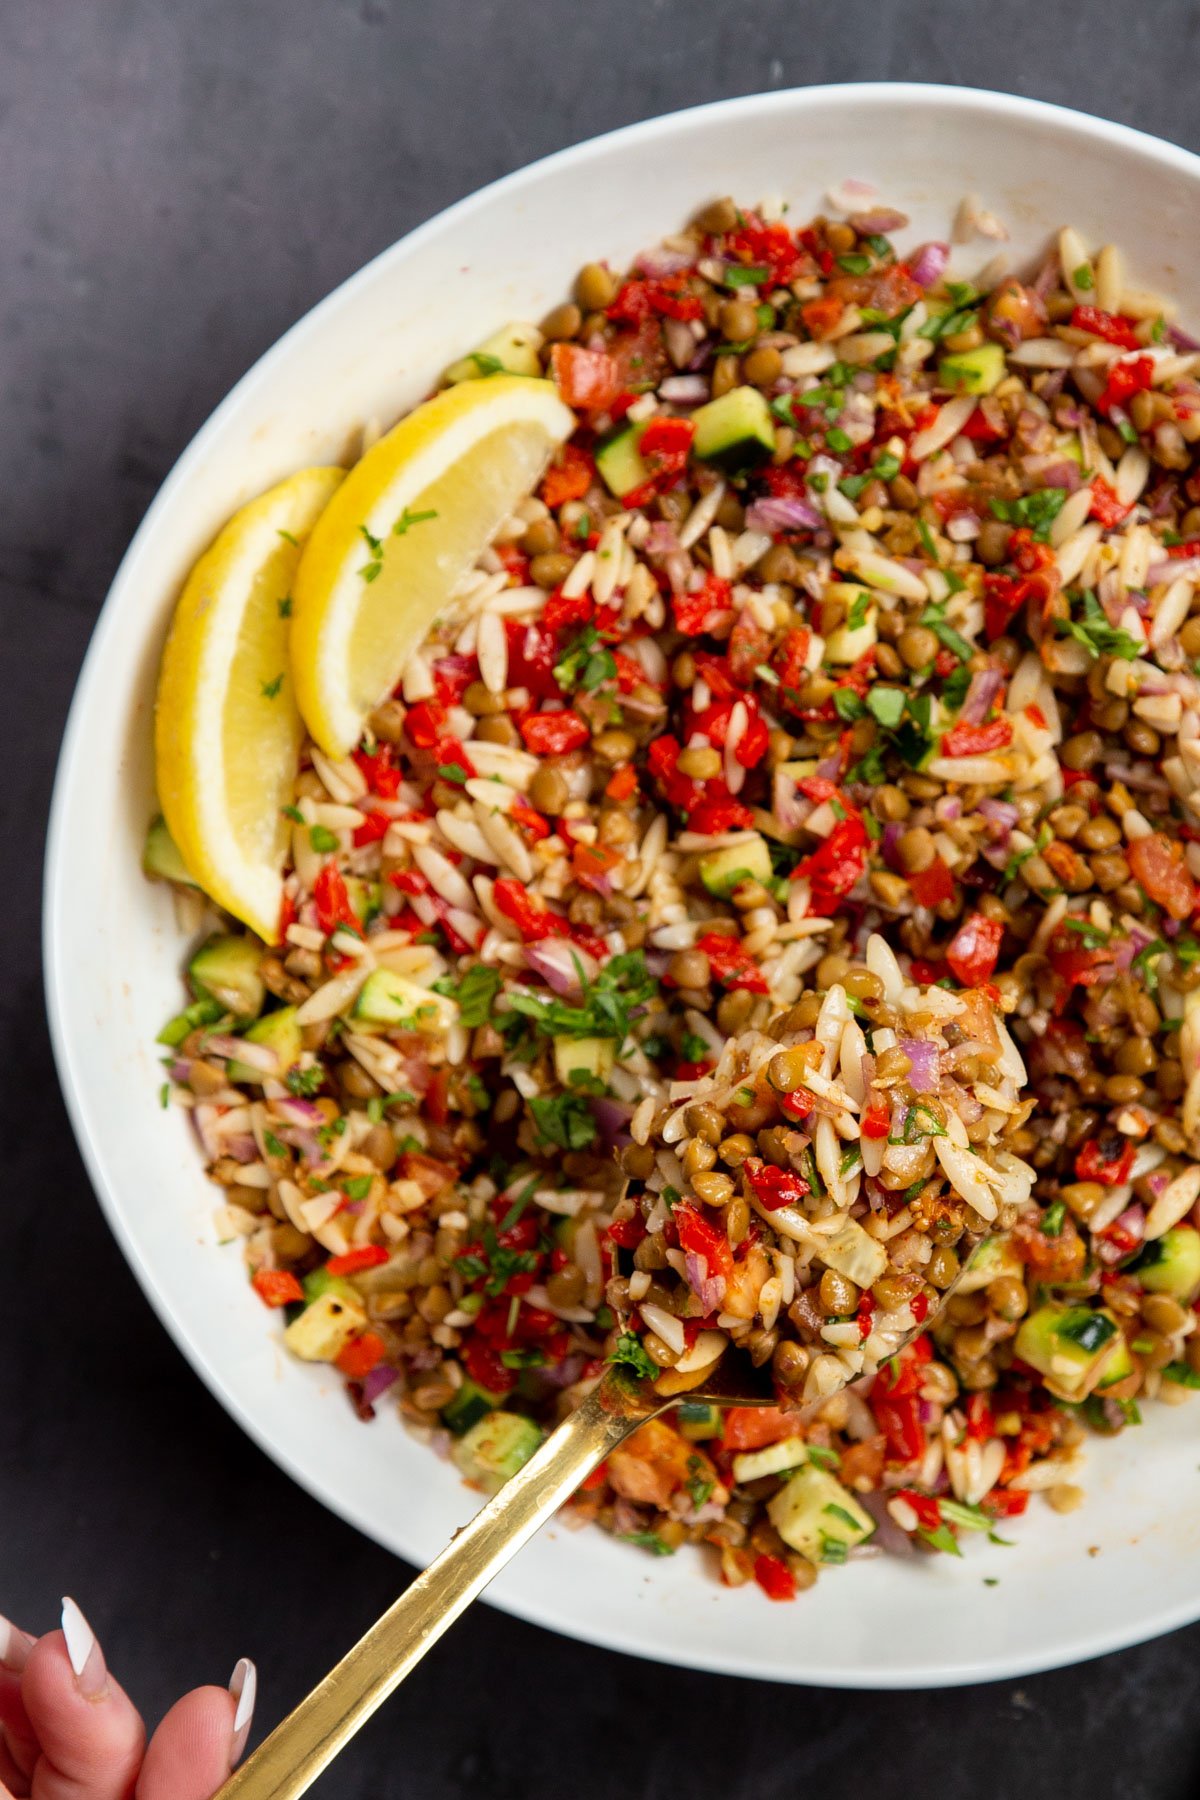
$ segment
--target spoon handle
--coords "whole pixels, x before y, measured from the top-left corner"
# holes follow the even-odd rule
[[[610,1380],[605,1380],[555,1429],[525,1465],[482,1508],[308,1696],[276,1728],[220,1789],[216,1800],[291,1800],[305,1792],[357,1731],[501,1569],[593,1470],[648,1415],[623,1408]]]

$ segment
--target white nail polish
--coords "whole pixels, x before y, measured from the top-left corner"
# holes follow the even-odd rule
[[[257,1680],[256,1666],[249,1658],[241,1658],[235,1667],[229,1683],[229,1691],[235,1702],[231,1764],[236,1765],[244,1750],[249,1734],[256,1702]]]
[[[69,1597],[63,1597],[61,1623],[70,1662],[81,1691],[88,1699],[97,1696],[106,1685],[107,1673],[105,1663],[94,1633],[76,1602]]]
[[[33,1640],[0,1614],[0,1666],[11,1673],[19,1675],[27,1663]]]

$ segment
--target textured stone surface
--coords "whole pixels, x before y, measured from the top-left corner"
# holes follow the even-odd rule
[[[186,1684],[224,1677],[242,1651],[259,1659],[266,1723],[292,1703],[393,1595],[401,1568],[297,1491],[236,1429],[184,1365],[142,1298],[101,1221],[68,1134],[43,1025],[37,948],[41,839],[59,733],[87,635],[123,547],[168,466],[235,378],[294,318],[370,255],[449,201],[544,152],[630,120],[744,90],[857,78],[919,78],[1009,88],[1105,113],[1200,148],[1192,86],[1200,13],[1185,0],[1036,9],[1020,0],[844,0],[825,8],[792,0],[612,0],[590,7],[561,0],[8,0],[0,9],[0,589],[4,625],[0,839],[5,849],[0,1026],[3,1035],[4,1295],[0,1318],[0,1608],[35,1630],[48,1627],[64,1589],[80,1597],[139,1702],[155,1717]],[[1071,1672],[948,1694],[849,1696],[725,1682],[588,1650],[478,1608],[401,1691],[320,1790],[354,1799],[537,1800],[622,1794],[660,1800],[700,1778],[734,1800],[834,1791],[905,1800],[921,1785],[940,1800],[1026,1795],[1172,1800],[1196,1790],[1200,1629]]]

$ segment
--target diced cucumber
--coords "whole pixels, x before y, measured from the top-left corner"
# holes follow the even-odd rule
[[[214,1024],[225,1016],[220,1003],[210,998],[206,997],[197,1001],[169,1020],[156,1037],[156,1042],[169,1047],[177,1047],[194,1029]]]
[[[754,880],[765,884],[770,882],[773,874],[769,848],[764,838],[757,834],[742,843],[708,853],[699,859],[699,872],[705,888],[716,897],[725,898],[744,880]]]
[[[361,1307],[361,1295],[349,1280],[341,1276],[331,1275],[325,1267],[320,1267],[302,1278],[306,1303],[310,1304],[326,1294],[334,1294],[350,1305]]]
[[[770,1520],[787,1545],[815,1562],[843,1560],[847,1549],[866,1541],[875,1531],[875,1522],[846,1487],[827,1471],[810,1463],[801,1468],[771,1500],[767,1509]],[[837,1554],[830,1554],[830,1546],[838,1546]]]
[[[541,332],[530,323],[512,322],[485,339],[476,350],[454,363],[447,370],[444,378],[448,385],[501,373],[537,377],[541,372],[538,353],[543,341]]]
[[[1097,1390],[1102,1391],[1114,1385],[1133,1373],[1134,1367],[1126,1338],[1122,1333],[1118,1333],[1109,1354],[1103,1363],[1102,1373],[1096,1383]]]
[[[372,971],[360,991],[353,1010],[355,1017],[368,1022],[428,1033],[439,1033],[450,1028],[457,1020],[457,1006],[452,1000],[405,978],[384,966]]]
[[[333,1362],[351,1338],[366,1326],[366,1312],[358,1301],[352,1302],[340,1293],[327,1291],[311,1303],[284,1331],[284,1343],[293,1354],[303,1360],[318,1362]]]
[[[159,878],[195,888],[197,884],[191,878],[163,818],[159,816],[154,819],[148,829],[143,849],[142,864],[144,873],[151,877]]]
[[[744,1484],[768,1475],[777,1474],[806,1464],[808,1459],[807,1443],[800,1437],[792,1437],[756,1451],[746,1452],[734,1457],[732,1467],[735,1481]]]
[[[1108,1361],[1119,1352],[1118,1340],[1123,1344],[1117,1320],[1104,1308],[1048,1303],[1024,1318],[1013,1345],[1017,1356],[1042,1374],[1050,1391],[1070,1401],[1084,1398],[1108,1372]]]
[[[580,1085],[586,1086],[588,1081],[606,1083],[613,1066],[615,1051],[615,1041],[611,1039],[558,1037],[553,1040],[556,1079],[565,1087]]]
[[[939,378],[941,385],[959,393],[983,396],[996,388],[1005,375],[1005,353],[1001,344],[989,341],[975,348],[946,355],[939,361]]]
[[[680,1434],[691,1441],[697,1442],[722,1435],[721,1410],[708,1402],[685,1401],[679,1405],[675,1417]]]
[[[501,1410],[492,1410],[473,1425],[452,1449],[453,1461],[464,1476],[490,1493],[495,1492],[530,1459],[542,1441],[543,1433],[536,1424],[525,1416]]]
[[[1147,1245],[1130,1269],[1145,1291],[1164,1294],[1181,1301],[1190,1301],[1200,1289],[1200,1232],[1189,1226],[1176,1226]]]
[[[615,498],[621,498],[641,486],[650,479],[652,471],[640,454],[638,446],[645,428],[645,422],[634,422],[611,436],[596,452],[596,467]]]
[[[441,1412],[442,1421],[455,1435],[462,1436],[487,1415],[501,1407],[504,1399],[511,1388],[502,1393],[491,1392],[468,1378],[464,1378],[463,1382]]]
[[[955,1294],[961,1296],[981,1290],[1004,1275],[1022,1279],[1024,1266],[1016,1253],[1008,1236],[1003,1234],[992,1238],[986,1238],[978,1245],[967,1266],[955,1284]]]
[[[878,638],[877,622],[879,609],[863,590],[850,584],[833,583],[826,590],[827,598],[841,597],[847,605],[846,622],[834,628],[826,639],[823,662],[848,667],[856,662],[876,645]],[[851,625],[851,619],[859,621]]]
[[[242,1034],[246,1042],[264,1046],[274,1052],[277,1067],[269,1072],[236,1059],[228,1062],[229,1081],[236,1083],[261,1083],[267,1078],[283,1079],[288,1071],[298,1060],[302,1051],[301,1029],[296,1021],[296,1007],[285,1007],[269,1013],[259,1019]]]
[[[861,1288],[869,1288],[883,1273],[887,1265],[887,1254],[880,1242],[868,1234],[855,1220],[848,1219],[832,1238],[821,1242],[820,1257],[826,1266],[845,1276]]]
[[[245,936],[215,934],[206,941],[194,955],[189,965],[189,974],[193,987],[199,996],[208,996],[221,1003],[222,1009],[243,1022],[257,1018],[262,1009],[266,990],[260,971],[263,949],[262,943]]]
[[[693,415],[695,430],[693,449],[695,456],[734,471],[764,459],[774,451],[776,439],[775,428],[768,401],[759,388],[739,386],[700,407]]]

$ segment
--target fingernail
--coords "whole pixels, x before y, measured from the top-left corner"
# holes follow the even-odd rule
[[[11,1673],[20,1674],[27,1663],[34,1639],[0,1615],[0,1666]]]
[[[229,1683],[229,1691],[235,1702],[235,1710],[231,1756],[231,1766],[236,1765],[244,1751],[250,1730],[256,1701],[257,1679],[256,1667],[253,1661],[243,1657],[237,1662]]]
[[[107,1683],[107,1672],[104,1659],[94,1633],[76,1602],[69,1597],[63,1597],[61,1623],[70,1662],[81,1693],[88,1698],[94,1698],[104,1691]]]

